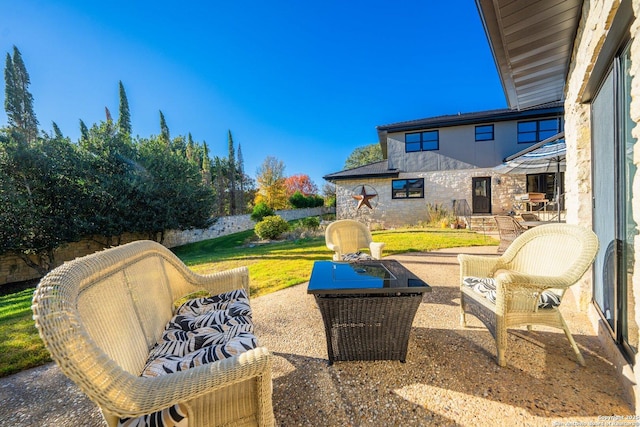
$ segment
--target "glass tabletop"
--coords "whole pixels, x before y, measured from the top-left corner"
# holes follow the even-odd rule
[[[381,293],[395,293],[399,292],[414,293],[430,291],[430,286],[420,279],[395,260],[373,260],[369,261],[346,262],[324,261],[315,261],[308,287],[308,293],[315,294]]]

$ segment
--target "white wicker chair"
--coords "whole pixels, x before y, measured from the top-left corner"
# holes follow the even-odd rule
[[[595,257],[598,247],[598,239],[592,231],[576,225],[560,224],[550,224],[536,227],[518,236],[500,257],[481,256],[464,254],[459,255],[461,288],[461,325],[466,326],[465,312],[473,314],[486,325],[496,341],[498,365],[506,366],[505,354],[507,349],[507,329],[527,325],[530,330],[532,324],[544,325],[558,328],[563,330],[573,349],[580,364],[584,366],[584,360],[557,306],[549,308],[541,308],[541,301],[545,296],[543,291],[552,290],[560,301],[566,289],[577,282],[590,267]],[[464,279],[470,278],[494,278],[495,289],[495,303],[466,284]]]
[[[167,248],[152,241],[137,241],[65,263],[44,277],[35,291],[32,307],[41,338],[64,374],[74,381],[100,408],[109,426],[115,426],[120,417],[136,417],[155,412],[179,403],[187,408],[189,426],[240,425],[273,425],[271,366],[273,357],[265,347],[258,347],[235,356],[174,373],[153,377],[139,377],[150,350],[156,343],[172,314],[173,302],[180,297],[204,289],[213,295],[249,287],[248,271],[245,267],[204,276],[193,273]]]
[[[327,226],[325,233],[326,246],[331,250],[335,252],[332,260],[341,261],[344,255],[357,252],[364,248],[369,249],[372,259],[381,259],[382,255],[382,251],[385,244],[381,242],[373,242],[371,234],[367,226],[364,224],[355,220],[346,219],[344,220],[338,220],[331,223]]]

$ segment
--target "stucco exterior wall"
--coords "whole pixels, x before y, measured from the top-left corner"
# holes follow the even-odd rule
[[[620,3],[616,0],[584,1],[583,15],[577,35],[565,93],[565,136],[567,148],[567,171],[565,177],[567,216],[567,222],[592,227],[591,125],[590,118],[590,104],[584,102],[585,93],[588,89],[596,63],[600,56]],[[622,384],[630,394],[630,400],[635,401],[636,413],[640,407],[640,398],[637,386],[640,376],[637,368],[633,371],[622,358],[592,305],[592,274],[588,272],[578,286],[572,288],[581,310],[587,310],[606,347],[613,355],[622,379]],[[637,125],[640,120],[640,82],[638,75],[640,68],[640,38],[638,38],[640,9],[640,0],[632,0],[634,20],[629,34],[632,38],[631,51],[631,66],[632,86],[631,117],[636,124],[632,132],[635,139],[640,139],[640,129]],[[635,253],[636,265],[632,281],[632,294],[635,301],[640,301],[640,271],[638,261],[640,257],[640,238],[636,233],[635,242]],[[640,174],[636,174],[633,184],[633,216],[636,223],[640,224]],[[636,143],[634,150],[634,164],[640,167],[640,143]],[[640,323],[640,304],[635,304],[635,315],[636,323]]]
[[[494,141],[475,141],[475,124],[438,128],[439,134],[439,149],[435,151],[405,153],[405,132],[398,132],[390,133],[387,137],[387,144],[389,167],[396,168],[405,172],[440,171],[457,169],[492,168],[502,163],[504,158],[523,150],[533,144],[517,144],[517,124],[519,120],[512,121],[500,121],[488,123],[494,125]],[[528,118],[525,120],[534,120],[537,118]]]
[[[406,199],[392,199],[391,188],[392,179],[344,180],[336,182],[337,203],[336,214],[337,219],[351,218],[367,223],[371,227],[394,228],[419,224],[428,220],[427,204],[437,204],[451,210],[454,200],[466,200],[469,206],[472,207],[472,177],[492,177],[492,210],[494,214],[507,212],[513,209],[513,199],[515,194],[526,192],[526,181],[524,175],[497,175],[491,168],[473,169],[411,173],[401,173],[397,179],[424,178],[424,198]],[[371,202],[373,209],[364,206],[357,210],[357,201],[352,196],[358,193],[362,185],[366,185],[367,191],[375,191],[378,196]]]

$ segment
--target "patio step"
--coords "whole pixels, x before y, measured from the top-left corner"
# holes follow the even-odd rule
[[[497,226],[495,221],[492,216],[488,215],[474,215],[470,217],[470,229],[477,232],[496,233],[498,232]]]

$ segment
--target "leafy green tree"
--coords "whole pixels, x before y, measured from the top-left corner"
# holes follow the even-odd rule
[[[350,169],[369,164],[377,162],[383,160],[382,150],[379,144],[372,144],[364,146],[358,147],[349,155],[350,156],[346,159],[344,169]]]
[[[183,156],[167,148],[162,137],[147,139],[142,139],[139,146],[140,154],[140,165],[146,173],[137,175],[137,184],[140,197],[135,200],[135,207],[137,219],[136,231],[147,233],[152,237],[169,229],[187,229],[195,227],[203,228],[207,226],[211,216],[213,203],[213,194],[210,187],[202,183],[200,169]]]
[[[119,81],[119,105],[118,128],[119,132],[125,135],[131,136],[132,132],[131,121],[129,106],[128,101],[124,87],[122,81]]]
[[[33,97],[29,90],[30,78],[20,52],[15,45],[13,48],[13,57],[7,52],[4,74],[5,72],[5,110],[7,114],[8,122],[9,126],[15,128],[25,135],[27,142],[31,142],[36,139],[38,132],[38,122],[33,107]]]
[[[285,167],[283,162],[269,155],[263,162],[257,171],[256,179],[258,184],[258,189],[255,200],[256,204],[263,202],[273,209],[283,209],[288,206],[288,202],[285,183],[284,172]]]
[[[0,133],[0,253],[12,252],[16,254],[28,265],[44,276],[56,263],[53,251],[62,244],[77,240],[88,231],[85,211],[87,204],[83,162],[77,146],[73,144],[66,138],[54,138],[44,137],[28,143],[25,135],[15,130],[11,130]]]
[[[245,178],[244,161],[240,143],[238,144],[237,157],[237,170],[240,177],[239,186],[240,184],[240,190],[237,196],[238,201],[236,206],[240,206],[243,213],[246,209],[245,202]]]

